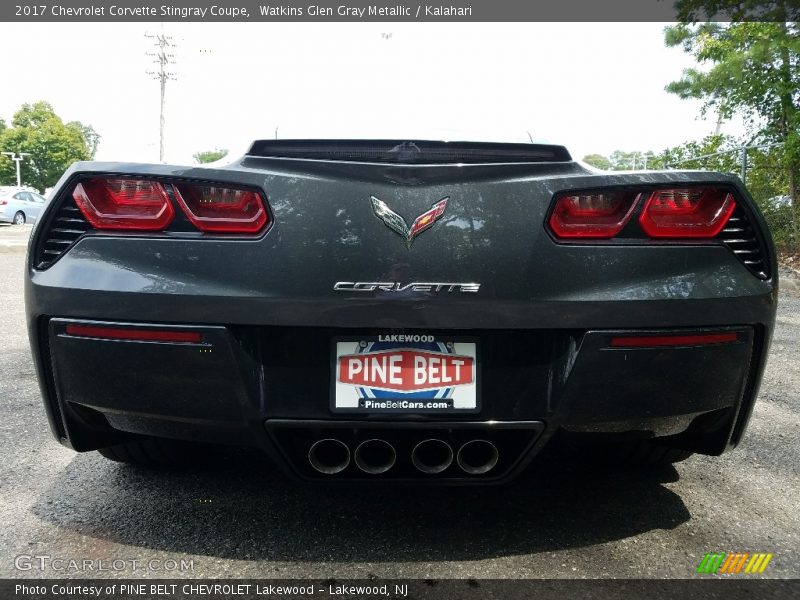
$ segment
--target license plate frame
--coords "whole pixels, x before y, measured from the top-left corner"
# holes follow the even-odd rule
[[[355,336],[337,336],[332,338],[330,354],[331,360],[329,409],[334,413],[357,413],[405,416],[419,414],[453,415],[477,413],[481,411],[481,368],[480,345],[475,337],[428,334],[371,334]],[[392,355],[404,350],[406,355],[426,357],[428,367],[438,359],[443,364],[453,366],[453,358],[461,361],[467,358],[472,359],[471,369],[472,383],[436,386],[435,391],[428,389],[409,392],[346,383],[340,380],[340,358],[362,354],[379,356],[383,354]],[[454,377],[456,372],[451,369],[450,376]]]

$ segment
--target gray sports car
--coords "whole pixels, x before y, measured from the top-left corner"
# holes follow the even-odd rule
[[[53,436],[77,451],[97,450],[115,460],[151,465],[193,460],[192,443],[240,444],[261,448],[289,472],[306,480],[491,483],[514,478],[544,446],[558,439],[623,447],[631,460],[646,463],[674,462],[694,453],[718,455],[741,441],[755,402],[774,325],[777,287],[775,252],[765,223],[740,180],[731,175],[707,172],[598,173],[572,160],[565,147],[549,145],[387,140],[270,140],[254,142],[246,155],[225,166],[211,168],[93,162],[75,164],[63,176],[32,235],[27,262],[26,301],[30,340]]]

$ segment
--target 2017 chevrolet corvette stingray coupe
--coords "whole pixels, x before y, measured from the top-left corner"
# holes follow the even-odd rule
[[[191,459],[190,444],[205,442],[259,446],[290,473],[305,480],[482,483],[509,481],[553,439],[578,439],[623,445],[638,462],[663,464],[696,453],[718,455],[741,441],[755,402],[774,325],[777,288],[775,253],[766,225],[742,183],[735,176],[708,172],[596,172],[572,160],[565,147],[548,145],[425,141],[273,140],[255,142],[243,157],[219,168],[91,162],[75,164],[61,179],[31,238],[27,263],[26,299],[29,334],[47,415],[55,438],[77,451],[96,450],[117,461],[154,464]]]

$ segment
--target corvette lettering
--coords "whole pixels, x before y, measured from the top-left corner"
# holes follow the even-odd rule
[[[402,284],[399,282],[351,282],[341,281],[335,283],[333,287],[334,291],[353,292],[373,292],[377,291],[392,292],[404,292],[408,291],[437,293],[442,292],[453,293],[451,292],[472,293],[477,293],[482,285],[478,283],[427,282],[414,282],[406,284]]]

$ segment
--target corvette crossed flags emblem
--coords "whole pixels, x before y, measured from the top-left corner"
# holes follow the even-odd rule
[[[414,240],[419,234],[433,226],[436,221],[442,217],[445,211],[449,197],[446,197],[436,203],[427,211],[417,217],[409,229],[404,219],[399,215],[390,209],[386,203],[371,195],[371,201],[374,213],[389,228],[404,238],[408,248],[410,248]]]

